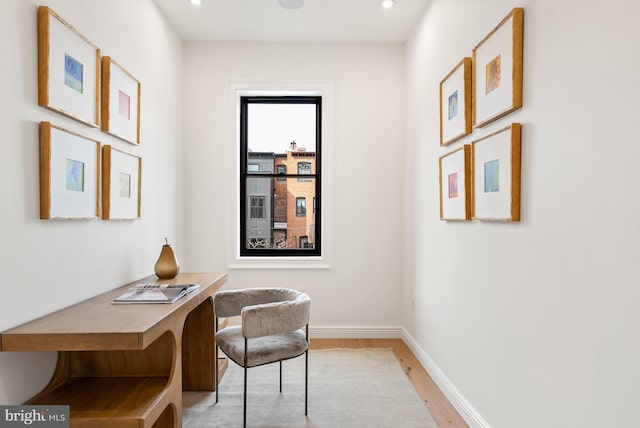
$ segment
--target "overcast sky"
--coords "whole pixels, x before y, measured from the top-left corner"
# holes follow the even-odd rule
[[[264,152],[285,153],[291,141],[296,141],[298,148],[304,148],[308,151],[315,151],[315,104],[249,104],[249,122],[248,126],[249,138],[249,150],[256,152]]]

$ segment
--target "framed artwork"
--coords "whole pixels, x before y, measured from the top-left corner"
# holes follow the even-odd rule
[[[99,218],[101,209],[100,190],[101,176],[100,172],[101,162],[100,142],[71,131],[59,127],[47,122],[41,122],[40,127],[40,219],[88,219]]]
[[[102,218],[106,220],[115,219],[139,219],[141,212],[141,174],[142,158],[106,144],[103,148],[103,165]]]
[[[471,174],[470,145],[466,145],[439,158],[440,184],[440,220],[471,220]]]
[[[506,115],[522,106],[523,52],[523,26],[524,12],[522,8],[514,8],[509,15],[480,42],[473,50],[473,84],[475,95],[473,99],[473,121],[474,127],[482,127]]]
[[[102,115],[101,130],[132,144],[140,144],[140,105],[141,83],[121,66],[109,57],[105,55],[102,59]]]
[[[99,127],[100,59],[100,50],[48,7],[39,5],[38,10],[38,104],[42,106],[72,118],[93,127]]]
[[[472,143],[473,185],[473,218],[482,220],[515,221],[520,221],[520,198],[521,136],[521,127],[519,123],[513,123],[508,126],[490,134]]]
[[[472,65],[472,59],[466,56],[440,83],[440,146],[446,146],[472,132],[472,81],[471,77]]]

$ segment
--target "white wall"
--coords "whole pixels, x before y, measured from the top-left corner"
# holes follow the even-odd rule
[[[407,48],[408,123],[407,128],[407,193],[416,197],[407,199],[405,252],[416,256],[406,267],[405,325],[416,342],[477,412],[473,423],[505,428],[638,426],[640,386],[640,359],[638,263],[639,203],[637,185],[640,181],[638,129],[640,87],[637,82],[640,59],[638,52],[640,3],[622,0],[577,3],[570,0],[457,0],[433,0]],[[524,108],[447,148],[439,148],[438,83],[515,6],[524,6]],[[439,220],[438,183],[438,157],[512,121],[522,122],[522,221],[518,223],[444,222]],[[410,312],[410,296],[415,296],[416,313]]]
[[[171,240],[180,259],[182,253],[181,228],[181,202],[182,74],[182,43],[150,0],[91,0],[52,0],[41,2],[33,0],[3,0],[0,4],[0,50],[3,59],[0,74],[4,83],[0,103],[1,154],[0,159],[0,228],[1,232],[0,263],[2,274],[0,305],[0,331],[129,282],[151,274],[165,236]],[[41,4],[50,7],[108,55],[121,64],[142,82],[141,145],[137,147],[120,141],[102,132],[37,106],[37,6]],[[39,150],[38,127],[40,121],[47,121],[143,156],[142,219],[134,221],[81,220],[77,221],[47,221],[39,219]],[[39,392],[49,379],[55,364],[55,354],[1,352],[0,357],[0,403],[19,404]]]
[[[185,45],[185,152],[185,238],[189,250],[186,268],[193,271],[229,270],[229,288],[272,285],[303,289],[313,297],[312,325],[316,332],[324,328],[352,330],[364,326],[368,335],[372,330],[399,329],[402,275],[402,217],[400,212],[403,200],[404,90],[404,51],[401,45],[189,43]],[[234,137],[235,108],[232,94],[235,87],[272,88],[324,88],[325,132],[323,140],[324,154],[324,204],[325,248],[330,254],[329,269],[260,269],[234,268],[235,228],[234,190],[237,141]]]

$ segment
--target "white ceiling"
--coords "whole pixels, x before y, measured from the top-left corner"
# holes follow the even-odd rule
[[[301,9],[290,10],[280,7],[277,0],[203,0],[202,6],[192,6],[189,0],[154,0],[162,12],[173,25],[184,40],[189,41],[203,40],[210,41],[265,41],[288,42],[389,42],[400,43],[406,41],[415,24],[422,14],[429,0],[396,0],[396,5],[391,10],[384,10],[380,5],[380,0],[305,0],[305,4]]]

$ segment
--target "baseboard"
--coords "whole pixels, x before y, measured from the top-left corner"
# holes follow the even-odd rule
[[[388,327],[383,326],[377,327],[346,326],[342,327],[309,326],[309,335],[311,339],[316,338],[344,339],[367,338],[376,338],[380,339],[391,338],[403,338],[403,327]]]
[[[443,393],[469,426],[471,428],[491,428],[489,425],[448,378],[429,356],[417,343],[413,337],[403,327],[401,337]]]

